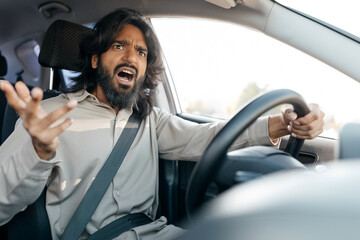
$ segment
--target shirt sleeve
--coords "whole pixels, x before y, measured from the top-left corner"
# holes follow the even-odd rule
[[[41,160],[36,153],[31,141],[31,139],[21,123],[0,147],[0,225],[2,225],[9,221],[12,217],[23,209],[28,205],[32,203],[39,197],[45,186],[54,166],[55,166],[57,162],[56,157],[49,161]]]
[[[161,158],[172,160],[198,160],[215,135],[225,126],[226,122],[224,121],[220,121],[212,123],[200,124],[185,120],[159,109],[154,109],[157,136],[158,140],[159,154]],[[274,145],[270,140],[268,133],[268,117],[263,117],[255,121],[244,133],[240,135],[234,143],[231,149],[237,149],[257,145]]]

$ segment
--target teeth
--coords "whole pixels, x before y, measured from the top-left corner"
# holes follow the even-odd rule
[[[121,71],[127,74],[132,75],[133,73],[127,70],[125,70]]]

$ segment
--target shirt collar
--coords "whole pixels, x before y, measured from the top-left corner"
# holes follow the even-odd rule
[[[68,99],[70,100],[74,99],[75,100],[79,103],[82,101],[86,100],[90,101],[94,101],[99,104],[104,104],[100,102],[97,98],[97,97],[90,93],[85,90],[82,90],[74,93],[67,93],[65,94]],[[116,117],[120,120],[128,117],[132,114],[133,110],[131,106],[130,108],[124,109],[123,109],[117,113],[118,117]],[[109,108],[111,108],[105,104],[103,105]]]
[[[71,100],[73,99],[77,101],[78,102],[80,102],[88,98],[92,99],[93,100],[97,100],[95,101],[99,102],[97,98],[96,97],[85,90],[83,90],[73,93],[67,93],[65,94],[68,99]]]

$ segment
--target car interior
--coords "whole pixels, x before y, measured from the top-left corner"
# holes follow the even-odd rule
[[[234,124],[210,144],[199,163],[159,159],[159,188],[160,204],[158,216],[166,216],[168,222],[188,229],[194,228],[195,232],[189,232],[179,239],[236,239],[240,236],[245,239],[267,239],[270,233],[273,239],[338,239],[345,235],[354,237],[359,209],[353,206],[360,196],[353,185],[360,180],[355,171],[360,166],[355,162],[341,160],[359,158],[358,142],[360,130],[359,124],[350,124],[343,128],[338,139],[319,136],[314,140],[298,141],[291,137],[282,138],[279,148],[252,148],[227,152],[235,138],[254,121],[269,109],[284,103],[291,103],[299,113],[308,111],[301,95],[291,90],[275,90],[261,96],[241,109],[231,120]],[[311,17],[271,0],[236,1],[226,0],[158,0],[144,1],[140,0],[102,1],[95,0],[81,1],[4,0],[0,5],[0,78],[11,82],[24,81],[30,88],[39,87],[44,90],[44,98],[57,96],[66,84],[63,69],[79,73],[81,66],[78,47],[82,37],[92,31],[91,24],[117,7],[125,7],[141,10],[148,19],[155,17],[191,17],[213,19],[243,26],[262,33],[306,53],[357,81],[360,81],[360,40]],[[45,208],[45,189],[37,201],[18,214],[8,223],[0,227],[0,239],[25,239],[29,236],[33,239],[51,239]],[[171,75],[166,70],[162,76],[163,83],[158,87],[155,105],[183,118],[200,124],[217,120],[213,118],[182,112],[176,102],[177,97],[172,90]],[[7,104],[4,94],[0,90],[0,147],[13,130],[19,115]],[[332,164],[329,173],[319,177],[307,170],[325,169],[328,163]],[[285,193],[295,187],[300,190],[288,195]],[[283,226],[289,231],[276,231]],[[332,189],[342,189],[339,195]],[[325,226],[339,226],[331,230]],[[325,224],[319,227],[314,221]],[[333,184],[322,184],[325,180]],[[315,220],[310,221],[310,213]],[[201,211],[195,211],[202,205]]]

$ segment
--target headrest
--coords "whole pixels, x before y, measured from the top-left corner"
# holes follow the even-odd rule
[[[1,55],[1,51],[0,53],[0,77],[5,76],[7,73],[7,62],[5,57]]]
[[[82,68],[82,63],[80,57],[80,50],[79,45],[81,41],[84,36],[91,33],[93,30],[84,26],[63,20],[57,20],[51,24],[46,33],[43,41],[38,59],[39,62],[42,66],[47,67],[64,69],[81,72]]]

